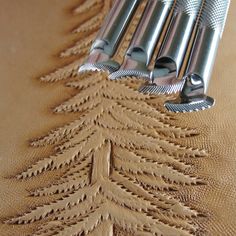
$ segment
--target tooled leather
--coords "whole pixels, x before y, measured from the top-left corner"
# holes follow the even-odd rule
[[[17,152],[12,151],[15,155],[11,155],[9,144],[1,146],[3,155],[13,157],[6,163],[6,172],[2,171],[3,180],[1,179],[1,198],[5,205],[1,207],[1,218],[8,221],[0,226],[4,236],[14,232],[24,235],[28,232],[35,232],[39,235],[45,235],[45,229],[48,234],[53,231],[66,235],[74,229],[77,234],[81,226],[77,220],[88,220],[95,231],[90,230],[91,235],[114,235],[148,235],[146,231],[162,230],[163,235],[195,235],[234,235],[235,230],[233,218],[235,211],[233,202],[234,196],[234,175],[233,160],[235,148],[233,140],[234,136],[234,117],[230,111],[225,111],[233,108],[233,102],[228,102],[219,89],[216,93],[221,99],[215,109],[204,113],[170,116],[161,109],[161,100],[138,95],[132,88],[136,87],[138,82],[115,83],[107,81],[105,75],[99,73],[95,75],[87,75],[65,82],[70,88],[64,89],[62,84],[45,85],[41,86],[18,82],[19,86],[30,88],[35,92],[41,89],[46,90],[35,96],[36,101],[31,101],[21,106],[30,113],[26,105],[33,108],[40,120],[45,122],[32,125],[29,132],[21,132],[25,135],[14,134],[16,145],[24,140],[40,137],[48,132],[46,136],[32,141],[34,148],[24,147],[18,154],[29,152],[22,160],[12,161],[17,156]],[[43,76],[43,81],[54,81],[64,79],[74,74],[82,59],[78,59],[88,48],[86,43],[75,53],[79,56],[65,68],[47,76]],[[217,87],[221,85],[233,98],[233,87],[218,81],[212,86]],[[12,129],[6,125],[4,129],[13,132],[20,129],[16,121],[22,121],[16,114]],[[223,59],[234,54],[230,51],[225,51],[218,57],[221,64],[226,65]],[[84,205],[77,204],[73,205],[82,191],[88,202],[84,201]],[[224,77],[234,70],[222,70],[218,65],[215,73],[222,72]],[[45,212],[54,209],[60,210],[54,213],[48,219]],[[83,136],[93,138],[85,144],[79,141]],[[74,156],[80,150],[83,154],[82,160],[77,160]],[[49,107],[55,107],[54,111],[62,115],[51,115]],[[33,119],[24,114],[29,123],[33,123]],[[89,233],[89,223],[83,229]],[[78,218],[71,219],[71,216],[81,214]],[[28,195],[25,189],[30,190],[32,197]],[[42,112],[49,109],[44,118]],[[151,212],[153,218],[144,213]],[[5,111],[11,111],[6,104]],[[229,132],[221,134],[226,128]],[[54,174],[61,178],[55,180]],[[70,205],[64,206],[62,200]],[[61,40],[53,39],[58,42],[58,48]],[[42,7],[49,7],[47,2]],[[38,209],[43,209],[45,216]],[[47,219],[39,222],[38,218]],[[6,133],[2,138],[4,144]],[[221,148],[219,144],[226,145],[225,147]],[[35,146],[46,146],[41,149]],[[46,223],[41,230],[42,222]],[[7,189],[13,185],[15,189]],[[43,98],[43,104],[38,103]],[[52,205],[57,198],[57,204]],[[68,55],[74,54],[71,50]],[[52,195],[45,198],[43,195]],[[10,88],[8,80],[6,85]],[[129,217],[134,214],[134,219]],[[221,118],[228,122],[222,122]],[[90,199],[94,200],[92,205]],[[18,176],[19,180],[13,177]]]

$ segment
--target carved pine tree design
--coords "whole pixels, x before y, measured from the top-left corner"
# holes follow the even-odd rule
[[[60,180],[32,193],[33,196],[44,196],[61,195],[59,199],[38,207],[23,215],[10,220],[9,223],[20,224],[28,224],[36,221],[43,220],[42,227],[34,234],[42,236],[54,235],[63,236],[85,235],[94,236],[115,236],[115,229],[119,228],[126,232],[124,235],[137,235],[141,236],[156,235],[194,235],[197,229],[192,222],[192,218],[197,216],[198,212],[190,208],[171,196],[172,190],[178,190],[179,186],[196,185],[202,182],[196,177],[186,174],[189,167],[185,162],[184,158],[193,158],[206,155],[205,151],[178,145],[178,139],[187,137],[196,134],[194,130],[171,125],[171,117],[155,108],[151,105],[149,96],[140,94],[126,83],[109,81],[106,73],[94,72],[80,75],[65,84],[78,91],[77,95],[55,108],[54,113],[66,113],[73,112],[78,114],[78,118],[72,122],[49,132],[46,136],[33,141],[32,145],[36,147],[51,145],[55,146],[55,154],[39,161],[17,176],[20,180],[34,177],[48,171],[67,167],[66,172],[62,175]],[[76,32],[87,30],[92,40],[101,22],[97,26],[97,21],[102,20],[110,7],[112,1],[98,0],[87,0],[74,11],[81,14],[89,8],[98,8],[100,13],[77,27]],[[67,67],[58,70],[54,73],[44,77],[42,80],[52,82],[76,75],[81,58],[90,45],[78,43],[75,49],[67,49],[63,55],[79,54],[79,59]],[[80,53],[81,49],[77,50],[78,46],[84,49]]]

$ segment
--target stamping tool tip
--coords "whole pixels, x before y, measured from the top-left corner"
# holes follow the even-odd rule
[[[197,97],[193,100],[191,101],[185,101],[178,98],[178,99],[170,101],[165,102],[165,104],[164,105],[169,112],[179,113],[183,113],[200,111],[208,109],[214,106],[215,105],[215,101],[213,98],[206,96],[202,96],[204,97]]]
[[[149,79],[150,75],[150,72],[148,70],[144,71],[146,70],[141,71],[137,70],[118,70],[114,72],[115,73],[110,74],[109,79],[113,80],[117,80],[128,77],[133,77],[145,79]]]
[[[99,63],[86,63],[82,65],[79,69],[79,73],[90,71],[102,71],[110,73],[112,73],[117,70],[117,66],[115,62],[112,63],[112,64],[105,62],[101,62]]]

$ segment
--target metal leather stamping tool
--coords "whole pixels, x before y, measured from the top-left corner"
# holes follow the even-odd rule
[[[149,0],[146,6],[138,26],[135,32],[128,49],[124,60],[119,70],[111,74],[109,78],[112,79],[118,79],[123,77],[132,76],[140,77],[145,78],[149,78],[151,72],[148,70],[148,66],[152,58],[155,48],[160,37],[162,33],[168,16],[169,16],[174,0]]]
[[[114,4],[101,29],[91,48],[90,53],[88,57],[86,62],[80,67],[79,72],[92,71],[106,71],[110,73],[118,69],[119,68],[119,64],[111,59],[115,53],[129,24],[141,0],[115,0]]]
[[[215,61],[220,41],[223,33],[228,11],[230,3],[230,0],[205,0],[200,17],[200,21],[188,65],[184,78],[185,82],[183,89],[180,95],[176,100],[172,101],[166,101],[165,106],[170,112],[188,112],[204,110],[213,106],[216,101],[212,98],[207,96],[206,94],[212,73],[213,68]]]
[[[196,25],[197,20],[200,10],[202,4],[202,0],[177,0],[175,5],[174,10],[170,24],[161,48],[158,54],[153,71],[151,73],[151,77],[150,81],[142,86],[139,91],[143,93],[154,94],[169,94],[179,92],[183,87],[184,81],[178,79],[179,74],[181,70],[184,60],[186,54],[188,49],[192,34]]]

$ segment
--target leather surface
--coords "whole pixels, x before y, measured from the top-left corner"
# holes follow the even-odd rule
[[[58,60],[58,52],[70,47],[76,40],[78,36],[69,34],[78,24],[78,15],[73,15],[70,10],[79,5],[78,1],[47,0],[35,1],[24,0],[20,2],[15,0],[7,1],[2,0],[0,12],[1,36],[1,65],[0,69],[1,81],[0,91],[1,95],[0,108],[1,115],[0,130],[0,156],[1,160],[0,171],[0,229],[0,235],[31,235],[45,220],[27,224],[8,224],[3,221],[22,215],[38,206],[59,198],[55,196],[31,197],[29,193],[49,185],[65,172],[65,168],[44,172],[36,177],[21,180],[14,178],[39,160],[50,156],[54,151],[51,145],[38,148],[29,147],[30,140],[40,137],[57,128],[77,119],[76,113],[52,114],[52,108],[58,107],[63,110],[60,104],[77,94],[75,90],[65,87],[63,82],[46,84],[37,80],[40,76],[78,59],[73,57]],[[169,124],[180,127],[188,127],[189,131],[196,134],[176,139],[181,146],[206,150],[207,155],[200,157],[187,158],[183,161],[190,166],[185,172],[186,175],[193,176],[203,180],[204,184],[178,186],[177,191],[171,191],[171,195],[198,213],[190,221],[191,226],[196,225],[200,227],[191,234],[208,235],[236,235],[236,208],[235,204],[236,188],[235,177],[236,173],[235,154],[236,149],[235,140],[236,125],[235,94],[236,85],[234,81],[234,75],[236,71],[236,53],[234,46],[236,35],[234,24],[236,4],[232,2],[226,28],[219,52],[210,87],[209,94],[217,99],[217,105],[213,109],[204,112],[189,114],[175,115]],[[109,222],[106,228],[97,229],[97,236],[102,232],[111,234]],[[117,227],[114,231],[114,235],[128,235]],[[155,103],[160,100],[151,99],[148,104],[156,107]],[[57,222],[51,221],[51,226],[57,227]],[[132,92],[127,92],[129,96],[134,96]],[[156,111],[152,111],[153,115],[157,115]],[[90,40],[87,36],[83,40]],[[164,235],[176,235],[167,233]],[[181,231],[180,235],[184,235]]]

